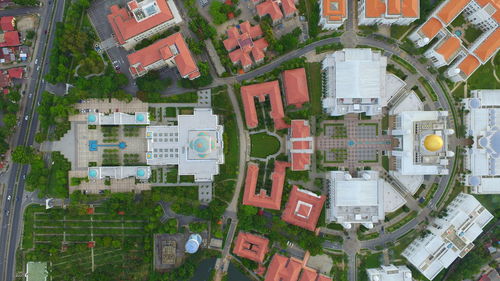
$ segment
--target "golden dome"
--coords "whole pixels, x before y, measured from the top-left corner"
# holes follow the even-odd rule
[[[444,143],[442,137],[439,136],[434,134],[432,134],[427,136],[426,136],[424,140],[424,146],[426,150],[433,152],[437,151],[441,149],[442,149]]]

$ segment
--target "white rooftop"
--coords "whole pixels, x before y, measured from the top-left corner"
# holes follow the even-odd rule
[[[466,134],[471,137],[473,142],[471,148],[466,148],[466,156],[464,160],[465,168],[471,172],[465,175],[464,184],[472,187],[472,192],[480,194],[500,194],[500,109],[500,90],[477,90],[471,92],[471,97],[462,101],[464,107],[468,112],[464,119],[466,130]]]
[[[373,268],[367,269],[368,279],[370,281],[412,281],[412,274],[410,270],[405,266],[396,266],[391,264],[387,266],[382,265],[381,268]]]
[[[195,108],[193,115],[178,115],[178,124],[170,126],[149,126],[146,130],[146,136],[148,144],[148,150],[146,157],[148,165],[178,165],[178,171],[179,175],[194,175],[197,182],[209,181],[213,181],[213,176],[219,174],[219,165],[224,163],[223,146],[223,126],[218,124],[218,117],[212,113],[212,110],[208,108]]]
[[[87,123],[90,125],[146,125],[150,124],[149,116],[149,112],[137,112],[133,114],[128,114],[120,112],[115,112],[111,114],[97,113],[88,113],[87,118]]]
[[[461,193],[447,206],[447,216],[442,218],[436,218],[428,227],[430,234],[422,238],[418,238],[411,243],[405,250],[402,255],[422,273],[426,277],[431,280],[443,269],[448,267],[457,257],[463,258],[474,246],[472,242],[478,237],[487,223],[493,219],[493,215],[480,204],[472,195]]]
[[[88,167],[88,179],[102,179],[106,178],[115,179],[122,179],[130,177],[134,177],[138,179],[145,180],[150,178],[151,172],[151,168],[148,166],[111,166],[107,167]]]

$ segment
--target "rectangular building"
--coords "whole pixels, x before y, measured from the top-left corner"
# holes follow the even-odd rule
[[[344,23],[347,18],[348,0],[320,0],[320,19],[319,24],[323,29],[330,30],[338,29]]]
[[[419,18],[420,14],[419,0],[360,0],[358,6],[358,25],[378,25],[380,24],[387,25],[395,24],[398,25],[408,25]]]

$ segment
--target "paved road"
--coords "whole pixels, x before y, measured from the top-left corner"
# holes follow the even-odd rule
[[[22,7],[24,8],[8,9],[4,10],[0,10],[0,17],[9,16],[17,16],[29,14],[36,14],[44,11],[45,9],[45,7]]]
[[[38,45],[34,52],[34,58],[38,59],[38,64],[42,70],[32,71],[31,75],[31,79],[27,88],[27,93],[33,93],[32,98],[26,97],[27,101],[22,112],[22,116],[29,116],[28,120],[22,119],[21,128],[16,136],[15,146],[22,145],[32,146],[34,143],[34,137],[37,130],[38,122],[38,114],[35,109],[36,105],[41,99],[41,93],[44,89],[44,84],[40,81],[48,70],[47,58],[52,47],[53,38],[55,29],[55,25],[50,22],[62,21],[64,9],[64,0],[57,0],[57,2],[52,1],[52,5],[45,5],[40,9],[41,23],[38,32]],[[0,276],[0,280],[14,280],[15,256],[21,231],[23,219],[23,205],[24,187],[25,183],[24,178],[28,171],[28,165],[21,165],[14,163],[11,168],[6,194],[12,196],[12,200],[6,201],[4,205],[4,218],[2,221],[0,248],[1,265]],[[48,30],[47,35],[41,30]],[[33,65],[32,69],[35,70],[37,66]],[[6,215],[8,211],[10,215]]]

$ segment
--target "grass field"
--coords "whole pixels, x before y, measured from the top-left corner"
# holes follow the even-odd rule
[[[500,89],[500,83],[494,79],[493,75],[494,67],[489,60],[487,63],[481,66],[471,75],[467,81],[468,87],[469,90],[484,89]],[[499,64],[500,66],[500,53],[497,53],[495,58],[493,58],[495,61],[495,66],[497,70],[497,76],[500,75]]]
[[[250,135],[251,141],[251,150],[250,157],[265,158],[270,155],[274,154],[278,152],[280,148],[280,144],[279,140],[275,137],[267,134],[268,133],[259,133]]]
[[[415,68],[410,63],[403,59],[395,55],[394,55],[390,58],[405,68],[410,72],[413,74],[416,74],[417,72]]]
[[[322,106],[321,102],[322,94],[322,88],[321,67],[321,63],[307,63],[306,66],[306,71],[308,79],[308,89],[310,94],[311,106],[311,111],[312,115],[318,115],[322,114]]]
[[[402,219],[394,224],[393,224],[386,228],[387,232],[393,232],[400,228],[409,222],[417,216],[417,212],[416,211],[412,211],[406,216]]]
[[[369,253],[371,254],[361,255],[357,255],[359,262],[358,272],[357,276],[359,281],[368,281],[368,277],[366,271],[366,269],[371,268],[377,268],[381,266],[382,262],[382,253]]]

